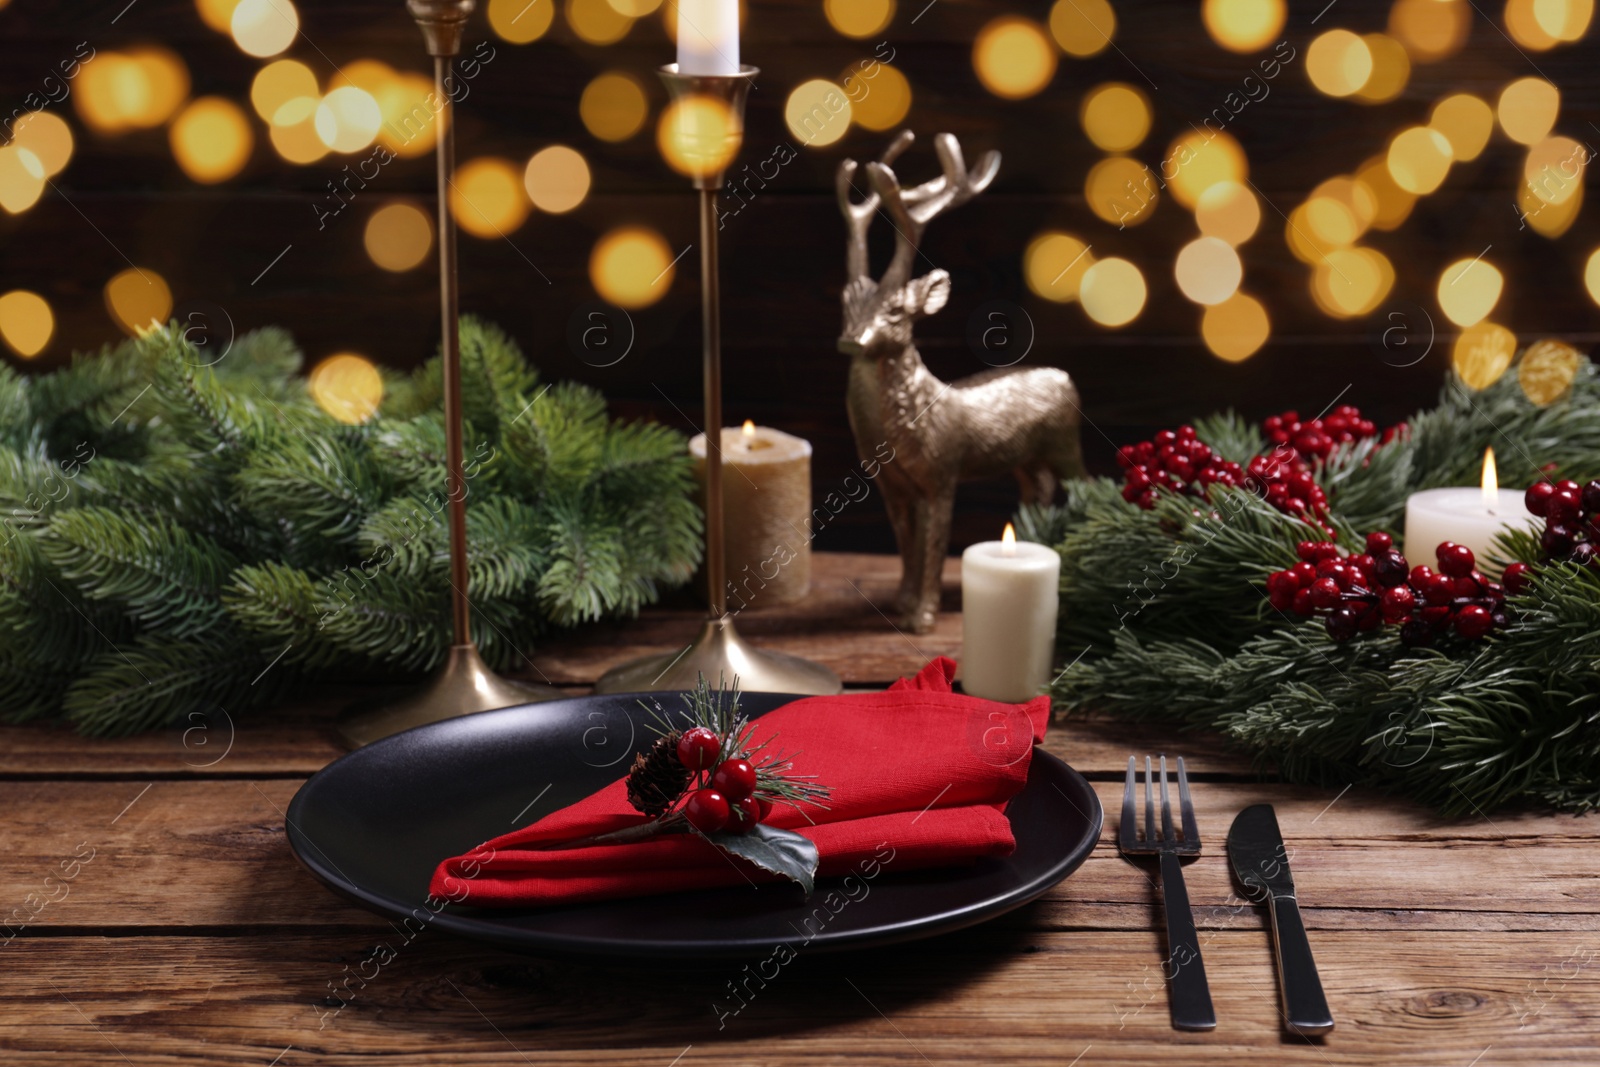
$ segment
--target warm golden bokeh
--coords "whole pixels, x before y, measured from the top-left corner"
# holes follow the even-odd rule
[[[1365,187],[1376,202],[1377,208],[1370,224],[1371,228],[1387,232],[1397,229],[1407,219],[1415,204],[1417,195],[1403,189],[1396,184],[1388,168],[1387,154],[1370,158],[1356,171],[1356,181]]]
[[[601,298],[624,309],[639,309],[656,303],[670,290],[675,274],[672,254],[664,238],[653,230],[642,227],[624,227],[608,232],[598,241],[591,252],[589,271],[591,282]]]
[[[1578,194],[1581,188],[1589,150],[1574,139],[1564,136],[1548,137],[1529,148],[1525,161],[1523,174],[1525,183],[1535,196],[1548,203],[1559,205]]]
[[[1358,318],[1373,312],[1389,294],[1395,279],[1393,267],[1388,258],[1373,249],[1360,247],[1334,249],[1328,252],[1317,265],[1313,274],[1311,289],[1314,300],[1325,313],[1338,318]]]
[[[878,33],[888,26],[895,13],[895,0],[824,0],[823,8],[826,19],[836,31],[846,36],[856,38],[866,38]]]
[[[1014,100],[1028,98],[1042,91],[1054,77],[1057,65],[1057,55],[1044,28],[1031,20],[1015,16],[1002,16],[991,21],[979,31],[973,46],[972,63],[979,80],[988,91],[1003,99]]]
[[[1284,0],[1203,0],[1202,18],[1208,32],[1215,42],[1224,49],[1239,53],[1247,53],[1260,50],[1278,39],[1286,20],[1287,10]]]
[[[851,98],[852,120],[864,129],[880,132],[892,129],[903,121],[911,107],[913,96],[909,81],[902,72],[886,63],[876,63],[871,76],[855,67],[848,69],[840,81]]]
[[[538,39],[546,33],[553,22],[556,0],[489,0],[487,7],[487,16],[491,29],[501,39],[514,44],[526,44]]]
[[[365,249],[374,264],[387,271],[402,272],[418,267],[427,257],[433,246],[434,224],[430,214],[418,207],[402,201],[382,206],[370,216],[364,232]]]
[[[299,31],[299,15],[291,0],[240,0],[233,12],[230,21],[230,31],[236,45],[246,54],[260,58],[276,56],[289,48]]]
[[[1583,279],[1586,290],[1596,304],[1600,304],[1600,248],[1596,248],[1586,260]]]
[[[106,284],[103,294],[106,307],[113,320],[128,334],[137,335],[166,322],[172,311],[173,301],[170,289],[162,276],[149,268],[130,267],[112,277]]]
[[[1117,24],[1114,11],[1108,0],[1056,0],[1049,13],[1049,30],[1057,45],[1070,56],[1083,58],[1095,55],[1109,47],[1115,34]]]
[[[256,114],[267,123],[274,123],[279,112],[292,101],[303,100],[312,101],[312,111],[321,96],[317,79],[309,68],[297,60],[281,59],[263,66],[256,74],[251,84],[250,99]]]
[[[1143,310],[1147,297],[1147,288],[1143,275],[1135,265],[1122,258],[1112,257],[1097,261],[1085,271],[1079,285],[1079,299],[1085,312],[1091,320],[1103,326],[1120,327],[1134,320]]]
[[[321,408],[338,421],[350,424],[364,423],[375,415],[382,402],[384,391],[381,373],[372,362],[357,354],[339,353],[328,357],[317,364],[308,375],[308,391]]]
[[[1521,182],[1517,191],[1517,205],[1519,213],[1527,226],[1544,237],[1555,238],[1564,235],[1576,220],[1581,210],[1583,202],[1583,185],[1577,182],[1564,200],[1559,203],[1552,203],[1539,197],[1527,182]]]
[[[123,53],[107,51],[96,54],[92,61],[81,64],[73,96],[74,107],[86,125],[100,132],[115,133],[130,129],[149,129],[167,122],[187,98],[190,85],[188,70],[180,58],[164,48],[146,47]]]
[[[1174,198],[1185,208],[1193,210],[1204,192],[1216,183],[1230,181],[1244,184],[1248,175],[1248,164],[1243,150],[1232,136],[1225,132],[1208,133],[1196,130],[1181,136],[1173,142],[1161,164],[1160,176],[1166,180]]]
[[[1261,212],[1259,203],[1253,192],[1241,182],[1223,181],[1214,184],[1201,194],[1195,208],[1196,222],[1202,234],[1218,237],[1234,246],[1242,245],[1254,235],[1260,224]]]
[[[1436,104],[1431,113],[1429,125],[1443,134],[1450,143],[1454,162],[1468,162],[1477,158],[1486,146],[1493,131],[1495,119],[1494,110],[1483,100],[1470,94],[1460,93],[1447,97]]]
[[[1270,336],[1270,321],[1264,306],[1256,299],[1243,293],[1237,293],[1221,303],[1206,308],[1202,318],[1201,333],[1208,350],[1226,362],[1240,362],[1255,354]]]
[[[18,118],[12,128],[12,144],[31,153],[40,162],[44,178],[50,178],[61,172],[70,160],[74,149],[74,140],[69,123],[51,111],[35,111]]]
[[[446,112],[435,109],[439,102],[433,94],[434,87],[431,77],[411,72],[399,72],[386,92],[377,99],[384,119],[378,135],[379,142],[402,158],[413,158],[432,154],[439,133],[448,123]]]
[[[599,45],[613,44],[627,35],[636,20],[624,14],[606,0],[566,0],[565,12],[568,25],[580,39],[590,44]],[[553,2],[553,0],[541,0],[541,2]]]
[[[0,339],[19,357],[29,360],[43,351],[53,337],[55,326],[54,316],[48,303],[36,293],[25,290],[13,290],[0,297]]]
[[[195,0],[195,5],[200,18],[207,27],[219,33],[230,34],[232,14],[241,0]]]
[[[1086,178],[1084,192],[1087,205],[1097,217],[1121,227],[1142,224],[1153,215],[1159,199],[1158,186],[1154,175],[1142,162],[1127,156],[1110,156],[1093,165]]]
[[[1122,152],[1132,150],[1142,143],[1149,132],[1152,121],[1152,110],[1148,99],[1142,91],[1127,83],[1104,83],[1093,88],[1086,94],[1080,107],[1080,121],[1087,137],[1099,148],[1108,152]]]
[[[598,76],[588,83],[581,96],[579,105],[580,117],[588,131],[599,140],[618,143],[637,134],[648,118],[648,102],[642,84],[631,75],[620,72],[607,72]]]
[[[1594,12],[1594,0],[1534,0],[1533,9],[1534,17],[1540,28],[1559,42],[1568,43],[1581,40],[1588,31]]]
[[[1545,339],[1530,344],[1517,364],[1518,382],[1525,396],[1536,406],[1546,406],[1564,397],[1570,390],[1585,360],[1582,354],[1570,345],[1557,340]]]
[[[1534,51],[1544,51],[1554,47],[1559,42],[1541,26],[1535,14],[1535,0],[1507,0],[1504,10],[1504,20],[1508,34],[1520,47]]]
[[[1486,320],[1469,327],[1457,338],[1452,350],[1452,364],[1463,382],[1475,390],[1483,390],[1498,381],[1510,365],[1515,354],[1516,336],[1505,327]]]
[[[1443,134],[1433,128],[1420,126],[1405,129],[1392,140],[1387,153],[1387,164],[1390,175],[1397,186],[1414,195],[1426,195],[1435,191],[1447,177],[1453,158],[1451,143]]]
[[[1233,246],[1217,237],[1203,236],[1187,243],[1179,252],[1175,260],[1174,275],[1179,288],[1185,297],[1196,303],[1207,306],[1220,304],[1236,293],[1243,277],[1242,263]]]
[[[1504,281],[1502,272],[1480,257],[1475,259],[1460,259],[1450,264],[1441,271],[1437,286],[1437,298],[1444,315],[1457,326],[1469,327],[1485,319],[1494,309],[1503,291]]]
[[[1389,12],[1388,33],[1402,43],[1415,63],[1428,63],[1438,61],[1456,53],[1468,39],[1475,13],[1468,0],[1396,0]]]
[[[1048,231],[1037,235],[1029,244],[1024,254],[1024,276],[1029,289],[1038,296],[1057,303],[1069,303],[1077,300],[1083,275],[1095,261],[1087,245],[1076,236],[1064,232]]]
[[[1553,128],[1558,117],[1560,105],[1560,92],[1553,84],[1539,77],[1525,77],[1510,83],[1501,93],[1497,103],[1496,114],[1502,130],[1512,140],[1525,145],[1533,145],[1546,137]]]
[[[1398,40],[1385,34],[1368,34],[1363,37],[1372,56],[1372,70],[1366,81],[1354,94],[1356,99],[1364,103],[1384,103],[1395,99],[1404,89],[1409,79],[1411,67],[1408,53]]]
[[[1360,91],[1372,75],[1374,63],[1373,54],[1366,40],[1348,30],[1334,29],[1325,32],[1313,39],[1307,49],[1305,61],[1308,76],[1313,86],[1320,92],[1336,98],[1350,96]]]
[[[14,145],[0,146],[0,208],[11,214],[18,214],[31,208],[41,197],[45,189],[46,175],[43,163],[31,150]]]
[[[505,237],[521,226],[531,211],[522,185],[520,168],[500,157],[478,157],[461,166],[452,182],[450,198],[453,212],[462,230],[481,238]]]
[[[238,174],[249,160],[254,146],[254,136],[244,110],[225,97],[211,96],[195,99],[174,121],[169,131],[170,146],[175,158],[188,177],[201,184],[213,184],[227,180]]]
[[[276,122],[269,128],[269,138],[275,151],[287,162],[302,165],[313,163],[325,156],[329,150],[318,135],[315,124],[315,107],[305,108],[295,108],[298,103],[306,102],[304,98],[300,98],[281,109]],[[296,117],[293,122],[284,122],[291,110]]]
[[[540,210],[553,214],[565,213],[578,207],[587,196],[591,183],[590,169],[583,155],[574,149],[563,145],[551,145],[534,154],[528,161],[523,174],[524,189],[533,205]]]
[[[839,85],[826,79],[811,79],[797,86],[787,97],[783,115],[789,132],[806,147],[821,147],[838,141],[848,132],[853,111],[850,99]],[[718,127],[726,128],[733,120],[723,108],[721,119],[713,107],[702,108],[704,122],[696,121],[712,136]],[[738,148],[736,143],[729,152],[727,158]],[[716,148],[712,141],[707,141],[707,148]],[[666,129],[664,116],[662,130]]]
[[[351,85],[346,85],[331,90],[317,106],[314,116],[314,127],[320,140],[335,153],[349,154],[362,151],[373,144],[383,123],[382,111],[373,95],[364,89]]]

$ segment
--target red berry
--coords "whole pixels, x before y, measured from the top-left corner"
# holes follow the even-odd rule
[[[1555,486],[1547,481],[1541,481],[1533,484],[1525,491],[1524,502],[1528,511],[1537,517],[1546,517],[1548,504],[1555,491]]]
[[[1317,579],[1315,567],[1312,563],[1303,561],[1290,568],[1290,572],[1295,576],[1299,586],[1304,587]]]
[[[1302,616],[1311,616],[1316,608],[1311,599],[1311,589],[1303,588],[1295,593],[1291,606],[1295,614]]]
[[[1466,546],[1446,541],[1438,546],[1437,555],[1440,572],[1457,578],[1469,576],[1475,567],[1475,557],[1471,549]]]
[[[729,801],[719,792],[714,789],[702,788],[691,793],[683,810],[689,824],[703,833],[715,833],[725,828],[729,820],[731,811]]]
[[[1581,500],[1584,511],[1588,514],[1593,515],[1600,511],[1600,478],[1587,483],[1582,490]]]
[[[1296,554],[1300,560],[1313,563],[1318,559],[1318,543],[1308,540],[1299,542],[1296,546]]]
[[[1555,482],[1555,489],[1557,493],[1564,492],[1581,493],[1581,488],[1577,482],[1570,479],[1563,479]]]
[[[1385,589],[1381,599],[1381,609],[1385,620],[1392,623],[1405,621],[1409,617],[1415,605],[1416,597],[1409,587],[1401,585]]]
[[[1502,580],[1506,591],[1512,595],[1520,595],[1527,589],[1532,577],[1532,569],[1528,564],[1518,561],[1508,565],[1502,575]]]
[[[714,765],[720,753],[721,743],[716,733],[707,727],[697,726],[687,731],[681,736],[677,746],[677,752],[680,762],[691,771],[702,771]]]
[[[1484,607],[1475,604],[1462,607],[1455,617],[1455,628],[1462,637],[1469,639],[1477,639],[1487,634],[1493,625],[1491,613]]]
[[[1389,533],[1381,531],[1374,531],[1367,535],[1365,541],[1366,552],[1376,558],[1393,547],[1393,538]]]
[[[1286,595],[1292,598],[1293,593],[1300,587],[1299,580],[1293,571],[1280,571],[1269,575],[1266,584],[1267,592],[1273,596]]]
[[[1309,587],[1310,601],[1316,608],[1332,608],[1340,602],[1340,589],[1338,584],[1332,577],[1322,577],[1315,582]]]
[[[730,799],[735,800],[751,796],[755,791],[757,780],[756,770],[748,760],[734,759],[723,762],[712,775],[712,787]]]
[[[1575,490],[1557,489],[1551,496],[1547,504],[1546,516],[1552,521],[1566,523],[1576,523],[1581,514],[1581,494]]]
[[[1425,590],[1428,580],[1435,574],[1428,566],[1419,564],[1411,569],[1408,580],[1410,585],[1419,591]]]
[[[1427,603],[1434,606],[1448,605],[1455,597],[1454,580],[1446,574],[1432,574],[1421,590]]]
[[[734,800],[731,805],[731,815],[728,829],[736,833],[747,833],[753,830],[762,818],[759,802],[752,795]]]

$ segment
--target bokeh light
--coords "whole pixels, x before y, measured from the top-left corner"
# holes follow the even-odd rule
[[[1437,286],[1438,302],[1446,318],[1458,326],[1469,327],[1481,321],[1492,312],[1502,293],[1504,281],[1502,273],[1495,267],[1480,257],[1476,259],[1463,259],[1453,262],[1441,271]]]
[[[1147,287],[1143,275],[1133,263],[1121,258],[1112,257],[1097,261],[1085,271],[1079,285],[1079,300],[1089,318],[1100,325],[1111,327],[1119,327],[1133,321],[1143,309],[1147,296]]]
[[[586,197],[591,185],[590,169],[583,155],[574,149],[563,145],[551,145],[534,154],[528,161],[523,174],[524,189],[533,205],[540,210],[553,214],[565,213],[578,207]]]
[[[478,157],[460,167],[452,184],[450,197],[452,209],[461,228],[472,235],[482,238],[504,237],[520,227],[527,217],[530,209],[522,184],[520,169],[509,161],[498,157]]]
[[[1534,0],[1533,7],[1534,18],[1542,30],[1559,42],[1575,42],[1582,39],[1588,29],[1594,13],[1594,0]]]
[[[1578,193],[1581,188],[1589,150],[1574,139],[1564,136],[1551,136],[1529,148],[1524,165],[1524,181],[1538,199],[1559,206]]]
[[[1418,195],[1426,195],[1436,190],[1445,180],[1453,159],[1451,144],[1442,133],[1430,127],[1411,127],[1398,134],[1391,143],[1387,155],[1388,170],[1396,185],[1408,192]]]
[[[103,294],[108,313],[123,330],[131,335],[138,335],[153,327],[165,323],[172,310],[173,302],[170,289],[162,276],[150,268],[131,267],[112,277],[106,284]]]
[[[1545,138],[1555,125],[1560,109],[1560,92],[1554,85],[1540,77],[1526,77],[1510,83],[1501,93],[1497,103],[1496,114],[1503,132],[1514,141],[1526,145],[1532,145]]]
[[[1024,254],[1024,275],[1029,289],[1038,296],[1057,303],[1070,303],[1078,298],[1082,277],[1095,260],[1085,242],[1071,234],[1055,231],[1047,231],[1036,236],[1029,244]]]
[[[1364,103],[1384,103],[1395,99],[1404,89],[1410,77],[1410,59],[1404,47],[1398,40],[1385,34],[1368,34],[1363,37],[1372,58],[1372,70],[1366,81],[1354,94],[1355,99]]]
[[[1306,53],[1306,66],[1309,79],[1315,88],[1326,95],[1338,98],[1352,95],[1361,90],[1372,74],[1374,61],[1372,52],[1366,40],[1348,30],[1334,29],[1323,33],[1311,41]]]
[[[1244,184],[1234,181],[1224,181],[1213,184],[1201,194],[1195,208],[1196,221],[1202,234],[1217,237],[1236,247],[1250,239],[1258,229],[1261,217],[1260,206],[1253,192]]]
[[[784,115],[789,132],[808,147],[821,147],[836,142],[848,132],[852,114],[851,101],[840,86],[826,79],[813,79],[802,83],[790,92],[785,104]],[[718,149],[717,129],[728,129],[733,120],[724,107],[719,114],[715,106],[708,104],[682,116],[683,132],[697,140],[701,135],[709,138],[702,147],[712,151],[713,158]],[[666,115],[661,125],[662,137],[667,135]],[[736,141],[727,152],[727,160],[737,148]],[[698,98],[709,101],[709,97]]]
[[[548,31],[554,19],[555,0],[489,0],[487,7],[487,17],[492,31],[503,40],[515,44],[526,44],[538,39]]]
[[[13,290],[0,297],[0,339],[19,357],[29,359],[39,354],[49,343],[54,333],[55,325],[54,316],[48,303],[36,293],[25,290]]]
[[[300,165],[314,163],[330,151],[318,134],[315,123],[315,102],[304,97],[283,106],[269,132],[269,138],[275,150],[285,161]],[[294,121],[286,122],[292,116]]]
[[[1403,189],[1396,184],[1388,169],[1387,158],[1385,154],[1367,159],[1356,172],[1356,181],[1367,188],[1377,205],[1376,211],[1370,224],[1371,228],[1387,232],[1396,229],[1405,222],[1416,202],[1416,195]]]
[[[375,141],[383,120],[381,109],[372,94],[351,84],[330,90],[317,106],[313,121],[318,138],[334,152],[348,154],[364,150]]]
[[[70,126],[66,121],[51,111],[35,111],[18,118],[12,128],[12,144],[33,154],[43,168],[43,177],[48,178],[61,172],[70,160],[74,149],[74,141]]]
[[[579,105],[580,117],[588,131],[599,140],[618,143],[637,134],[648,118],[648,103],[643,86],[633,76],[620,72],[607,72],[598,76],[588,83],[581,96]]]
[[[246,54],[260,58],[276,56],[289,48],[299,31],[299,15],[291,0],[240,0],[233,12],[230,21],[230,32],[237,46]]]
[[[875,73],[870,78],[857,68],[847,71],[840,81],[851,98],[852,118],[857,125],[872,131],[884,131],[899,125],[910,110],[913,96],[909,81],[902,72],[886,63],[876,63]]]
[[[412,72],[399,73],[378,99],[383,122],[378,135],[379,142],[402,158],[413,158],[431,154],[439,133],[448,123],[446,112],[436,110],[430,103],[434,88],[432,78]]]
[[[1537,406],[1546,406],[1567,395],[1585,361],[1583,355],[1570,345],[1553,339],[1545,339],[1530,344],[1517,364],[1518,383],[1527,399]]]
[[[619,10],[606,0],[567,0],[565,9],[568,25],[581,40],[593,45],[609,45],[621,40],[631,29],[635,20]],[[553,2],[553,0],[540,0],[540,2]]]
[[[1054,77],[1057,65],[1057,55],[1044,28],[1029,19],[1013,16],[1002,16],[991,21],[979,31],[973,46],[972,61],[979,80],[988,91],[1001,98],[1014,100],[1030,97],[1042,91]]]
[[[1571,184],[1567,198],[1556,204],[1541,198],[1530,184],[1525,181],[1518,185],[1517,198],[1518,211],[1526,225],[1544,237],[1555,238],[1564,235],[1578,217],[1583,203],[1583,186],[1580,182]]]
[[[43,163],[32,151],[12,144],[0,148],[0,208],[11,214],[18,214],[31,208],[41,197],[45,188],[46,174]]]
[[[1108,0],[1056,0],[1050,11],[1048,23],[1051,35],[1059,47],[1070,56],[1083,58],[1095,55],[1107,48],[1111,43],[1116,31],[1116,17]]]
[[[1186,244],[1177,255],[1174,268],[1174,275],[1180,290],[1188,299],[1202,305],[1218,305],[1235,294],[1242,280],[1243,270],[1241,261],[1233,246],[1217,237],[1203,236]]]
[[[201,184],[214,184],[232,178],[240,172],[248,161],[254,146],[254,137],[246,113],[230,100],[216,96],[197,98],[174,121],[169,131],[170,146],[175,158],[188,177]]]
[[[1468,0],[1396,0],[1389,12],[1387,32],[1400,41],[1415,63],[1435,62],[1454,54],[1464,45],[1469,36],[1474,15]]]
[[[738,115],[719,98],[701,94],[690,94],[671,102],[660,117],[657,133],[658,148],[669,166],[683,175],[696,178],[718,174],[731,162],[740,145],[741,131]],[[822,129],[835,140],[837,130],[848,126],[848,112]]]
[[[1166,180],[1174,198],[1186,208],[1193,210],[1202,194],[1214,184],[1227,181],[1244,183],[1248,175],[1248,165],[1244,152],[1235,139],[1225,132],[1212,133],[1196,130],[1181,136],[1172,143],[1162,163],[1161,176]]]
[[[1507,0],[1504,11],[1504,20],[1508,34],[1517,45],[1528,50],[1543,51],[1553,48],[1559,42],[1540,25],[1535,13],[1535,0]]]
[[[1510,365],[1515,354],[1516,336],[1505,327],[1486,320],[1465,329],[1453,345],[1452,362],[1454,368],[1465,384],[1476,390],[1482,390],[1497,382]]]
[[[219,33],[230,34],[232,15],[241,0],[195,0],[196,9],[203,23],[209,28]]]
[[[1443,134],[1450,143],[1455,162],[1468,162],[1477,158],[1487,144],[1494,127],[1494,110],[1483,100],[1470,94],[1460,93],[1445,98],[1437,103],[1431,113],[1429,125]]]
[[[427,257],[433,246],[434,224],[430,214],[418,207],[404,201],[383,205],[370,216],[364,232],[365,249],[374,264],[387,271],[402,272],[418,267]]]
[[[259,70],[252,81],[250,95],[252,106],[259,117],[269,124],[274,123],[279,112],[293,101],[306,100],[311,101],[310,110],[314,109],[320,96],[317,78],[310,69],[296,60],[284,59],[267,64]]]
[[[355,353],[337,353],[319,362],[308,375],[308,391],[321,408],[336,420],[349,424],[360,424],[370,419],[379,410],[384,392],[381,373],[372,362]]]
[[[1096,216],[1120,227],[1140,224],[1152,217],[1159,199],[1157,183],[1153,174],[1142,162],[1127,156],[1110,156],[1095,164],[1086,177],[1084,192],[1087,205]]]
[[[1208,350],[1226,362],[1240,362],[1250,357],[1263,345],[1270,335],[1270,321],[1264,306],[1256,299],[1243,293],[1236,293],[1225,301],[1206,308],[1202,318],[1201,333]]]
[[[1370,314],[1388,296],[1395,279],[1393,267],[1387,257],[1370,248],[1354,247],[1335,249],[1328,252],[1314,270],[1312,281],[1312,295],[1319,308],[1329,315],[1339,318],[1355,318]]]
[[[834,30],[846,36],[854,38],[866,38],[878,33],[888,26],[895,13],[895,0],[824,0],[823,6],[825,17]]]
[[[1218,45],[1229,51],[1243,53],[1258,51],[1278,38],[1286,20],[1287,10],[1284,0],[1205,0],[1202,9],[1202,19],[1209,34]]]
[[[653,304],[662,298],[671,287],[675,272],[672,254],[664,238],[654,230],[642,227],[624,227],[607,232],[596,244],[591,252],[589,271],[591,282],[601,298],[624,309],[639,309]]]
[[[73,99],[80,118],[91,128],[104,133],[116,133],[124,130],[153,128],[167,122],[187,98],[190,84],[189,74],[181,59],[166,49],[150,47],[122,53],[103,51],[80,67]]]
[[[663,0],[606,0],[618,13],[632,19],[638,19],[650,15],[662,7]]]
[[[1600,306],[1600,248],[1596,248],[1586,260],[1584,272],[1584,285],[1591,298],[1596,304]]]
[[[1126,83],[1107,83],[1094,87],[1084,98],[1080,110],[1080,121],[1087,136],[1098,148],[1110,152],[1129,151],[1143,142],[1151,127],[1152,113],[1148,99],[1142,91]]]

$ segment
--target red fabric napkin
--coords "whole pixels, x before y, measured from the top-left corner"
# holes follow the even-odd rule
[[[981,857],[1009,855],[1015,843],[1003,808],[1025,783],[1034,743],[1043,740],[1050,712],[1047,696],[1011,706],[951,692],[956,663],[940,656],[913,677],[899,680],[885,692],[806,698],[778,709],[755,722],[755,741],[777,734],[773,748],[793,755],[794,773],[813,775],[831,790],[827,810],[807,806],[813,824],[791,806],[775,807],[767,822],[811,838],[820,851],[819,877],[845,875],[873,863],[895,871],[972,862]],[[675,834],[637,843],[541,852],[528,846],[608,832],[646,821],[626,800],[625,780],[618,780],[578,803],[439,865],[429,887],[434,896],[474,906],[546,905],[778,880],[777,876],[727,854],[695,836]]]

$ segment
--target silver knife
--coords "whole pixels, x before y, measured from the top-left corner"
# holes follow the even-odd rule
[[[1227,850],[1235,875],[1251,895],[1267,898],[1273,921],[1275,953],[1282,994],[1285,1023],[1290,1032],[1307,1036],[1325,1034],[1335,1026],[1322,988],[1296,898],[1287,854],[1272,805],[1256,804],[1242,810],[1231,825],[1227,840]]]

